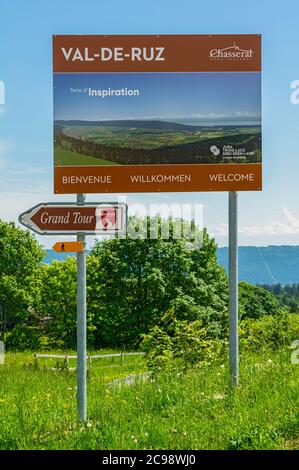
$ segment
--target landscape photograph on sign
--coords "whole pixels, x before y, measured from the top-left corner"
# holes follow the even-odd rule
[[[261,163],[261,74],[252,72],[199,73],[133,73],[54,74],[54,152],[55,166],[155,165],[196,164],[216,164]]]

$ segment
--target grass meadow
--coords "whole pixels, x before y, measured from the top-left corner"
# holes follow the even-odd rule
[[[0,449],[196,449],[299,449],[299,365],[291,364],[290,351],[272,353],[241,355],[240,368],[240,386],[234,391],[228,387],[228,372],[226,363],[203,364],[186,372],[178,371],[144,381],[138,380],[132,385],[111,385],[111,380],[146,371],[146,364],[142,356],[126,358],[125,363],[121,366],[119,358],[95,361],[88,373],[88,421],[84,424],[78,422],[76,414],[76,381],[74,364],[70,363],[70,370],[61,363],[57,364],[57,359],[44,359],[34,360],[32,353],[7,353],[5,365],[0,365]],[[52,370],[56,365],[61,368]]]

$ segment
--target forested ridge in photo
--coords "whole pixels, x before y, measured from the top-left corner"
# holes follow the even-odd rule
[[[235,163],[256,163],[261,161],[261,130],[259,125],[247,125],[233,124],[206,126],[196,125],[189,125],[159,120],[80,121],[72,120],[70,121],[55,121],[54,129],[55,143],[55,162],[56,166],[79,165],[107,165],[170,164]],[[235,149],[244,149],[245,155],[223,156],[222,147],[230,145]],[[214,154],[211,150],[211,146],[219,147],[219,154]]]

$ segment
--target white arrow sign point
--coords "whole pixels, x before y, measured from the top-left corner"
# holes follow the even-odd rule
[[[25,213],[21,215],[21,220],[23,224],[29,228],[33,228],[36,231],[40,233],[42,233],[40,227],[39,227],[33,222],[32,218],[42,207],[46,207],[42,205],[40,205],[36,207]]]

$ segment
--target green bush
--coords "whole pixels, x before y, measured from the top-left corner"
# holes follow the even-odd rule
[[[49,336],[42,334],[39,338],[39,349],[43,351],[49,351],[53,349],[63,349],[64,347],[64,341],[59,339]]]
[[[299,315],[282,312],[280,315],[266,315],[259,319],[246,319],[241,321],[239,330],[240,336],[240,347],[244,349],[252,351],[263,350],[277,350],[285,346],[289,347],[294,340],[299,338]]]
[[[152,328],[147,335],[143,335],[143,340],[141,345],[145,351],[149,369],[156,373],[169,370],[180,369],[186,369],[192,366],[215,361],[227,356],[228,335],[224,334],[222,340],[209,334],[201,320],[189,322],[176,319],[173,308],[165,314],[160,324]],[[240,322],[239,331],[241,352],[245,350],[251,352],[277,350],[284,348],[289,348],[294,339],[299,339],[299,315],[282,312],[278,315],[266,315],[259,319],[248,318]]]
[[[11,350],[16,350],[20,351],[31,350],[39,349],[40,345],[39,339],[40,333],[39,329],[35,326],[28,325],[21,323],[16,325],[13,329],[7,332],[5,338],[5,345],[6,349]]]
[[[269,315],[275,316],[280,314],[283,309],[282,308],[279,302],[273,294],[265,289],[261,287],[251,285],[245,282],[239,282],[239,315],[241,319],[249,318],[258,319],[264,316]]]
[[[212,360],[220,356],[226,341],[215,340],[208,336],[207,331],[201,320],[197,320],[190,322],[183,320],[177,320],[172,308],[163,317],[160,325],[152,328],[147,335],[143,335],[142,347],[146,353],[147,362],[149,369],[156,373],[164,370],[181,369],[185,369],[196,364]]]

